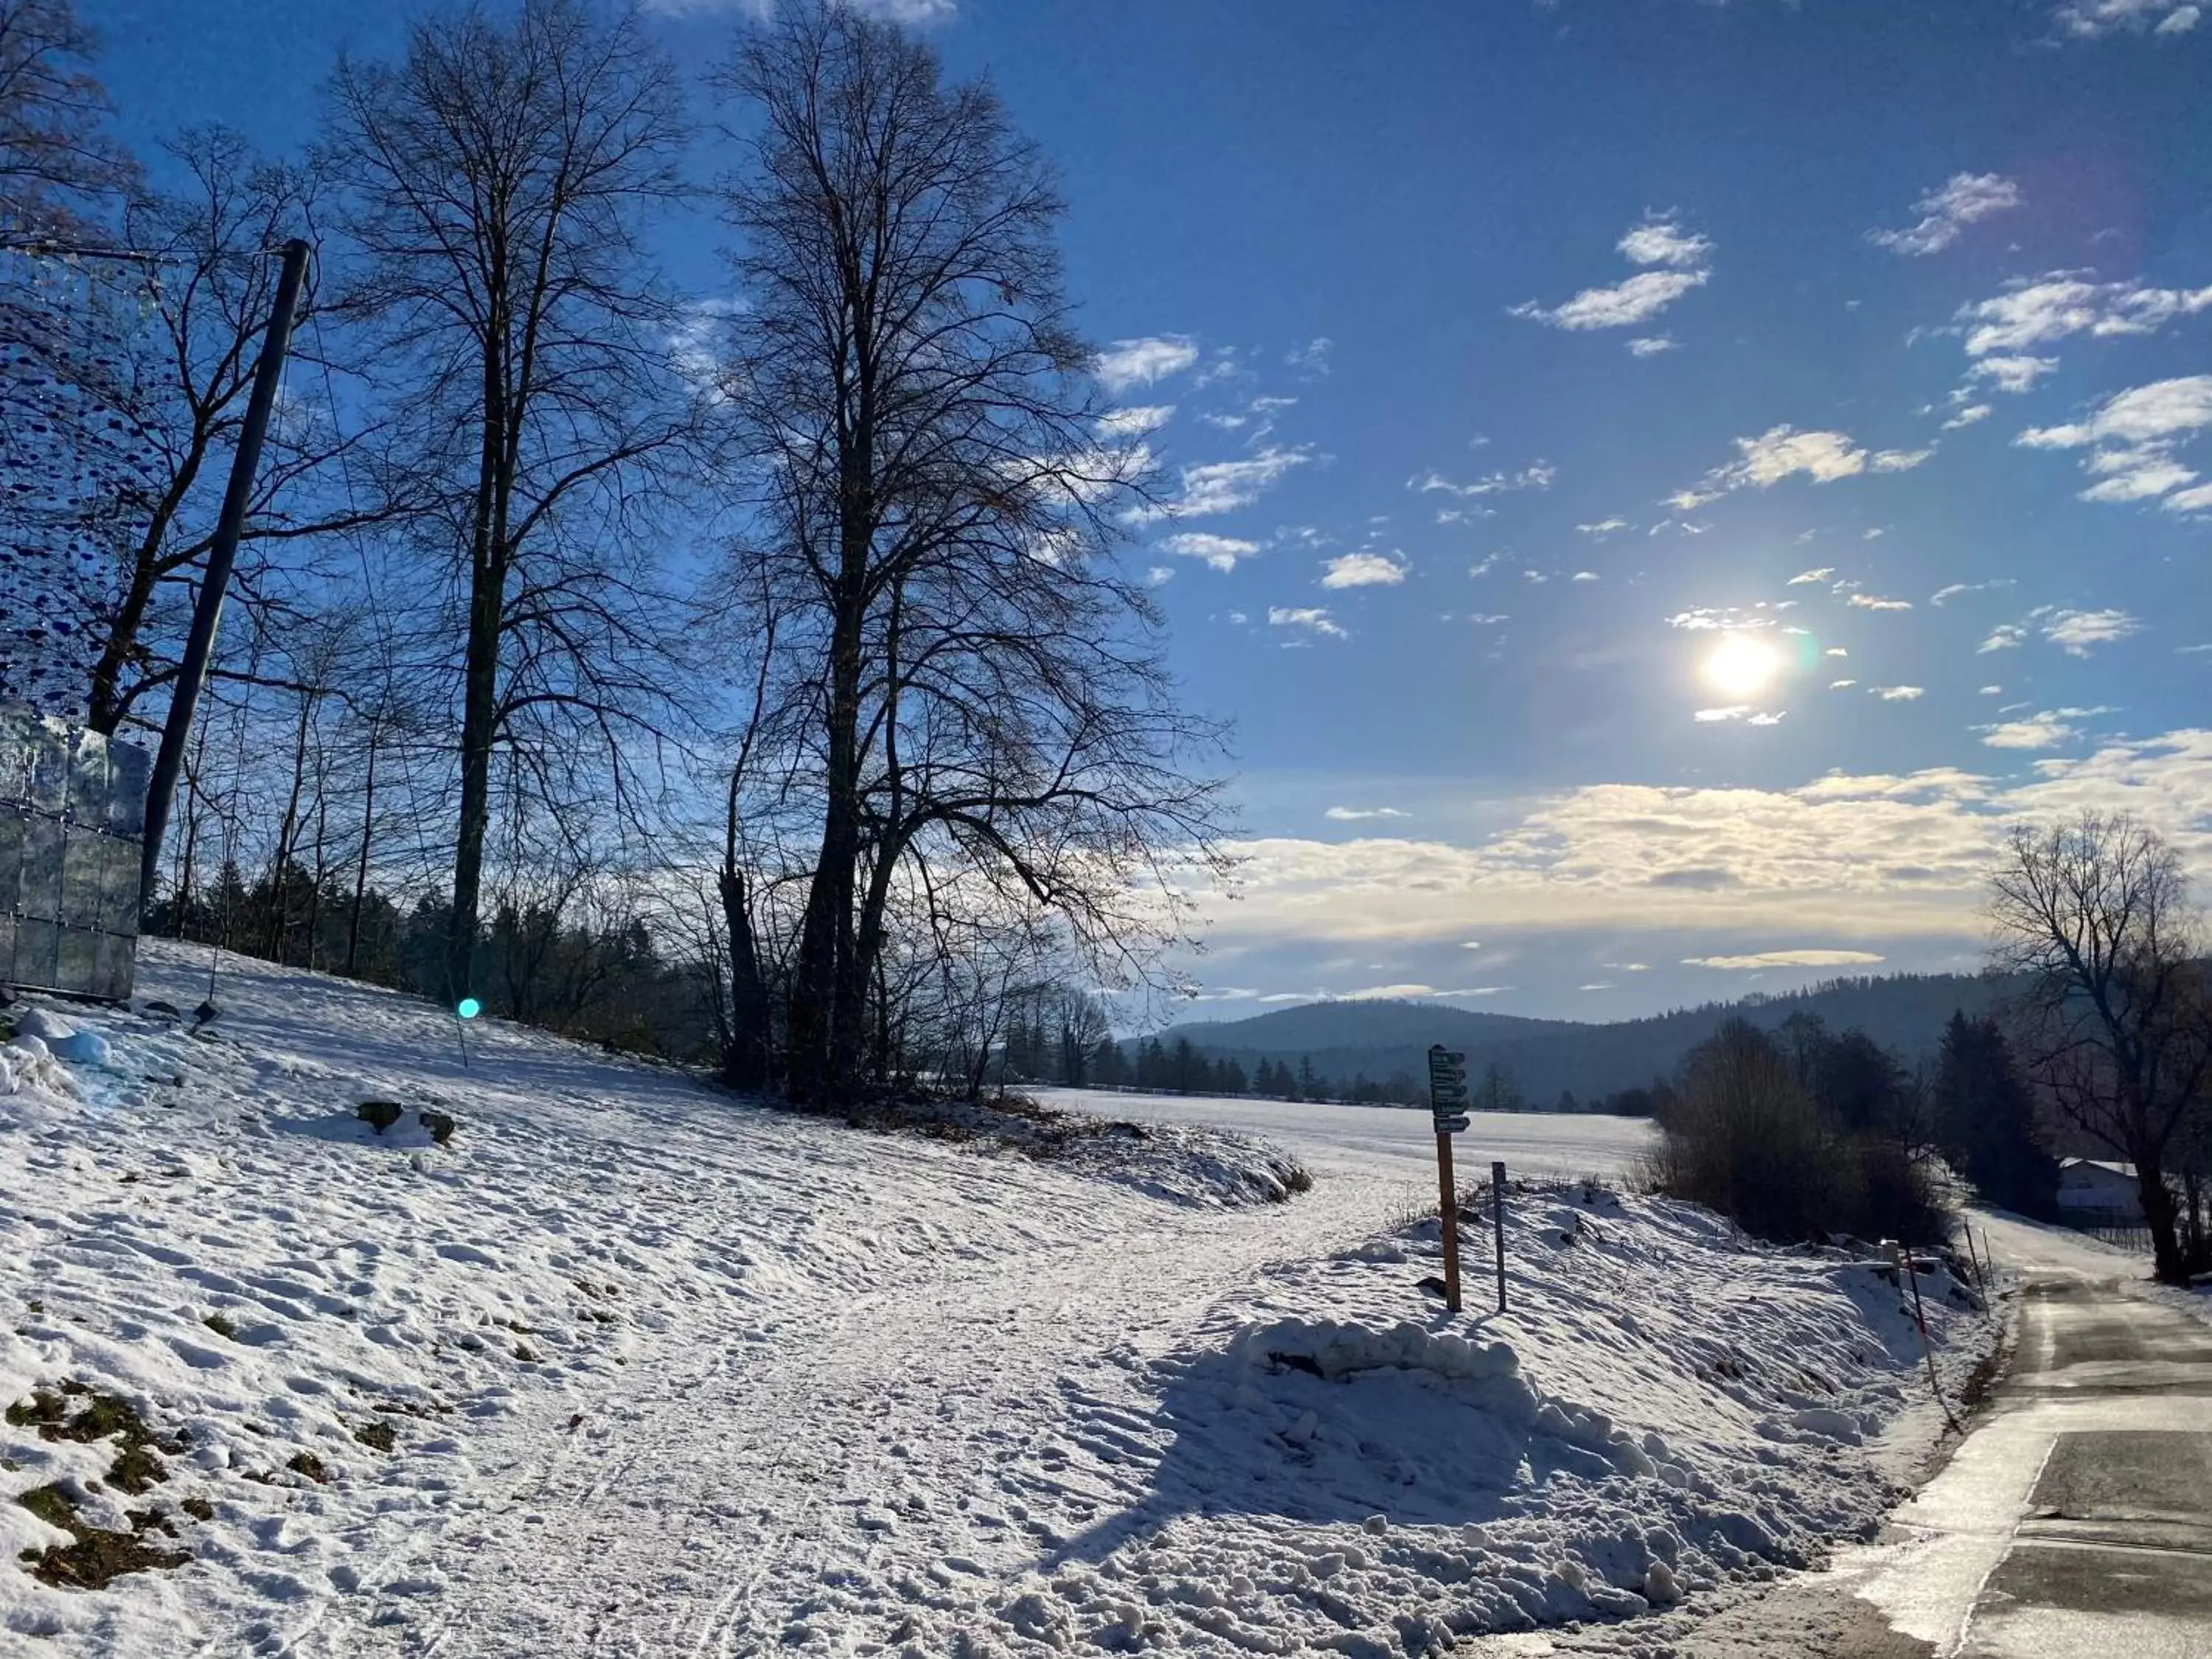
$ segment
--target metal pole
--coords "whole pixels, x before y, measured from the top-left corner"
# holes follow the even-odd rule
[[[153,902],[161,849],[179,775],[203,686],[238,544],[241,535],[268,421],[280,380],[310,250],[304,239],[286,241],[278,285],[194,616],[149,788],[141,875],[140,907],[142,916]]]
[[[1440,1130],[1436,1136],[1440,1188],[1440,1210],[1444,1262],[1445,1301],[1449,1311],[1461,1312],[1460,1258],[1457,1229],[1457,1206],[1453,1171],[1451,1135]]]
[[[1504,1197],[1507,1166],[1501,1161],[1494,1161],[1492,1165],[1494,1206],[1494,1237],[1498,1296],[1498,1310],[1502,1316],[1507,1310],[1504,1230]]]

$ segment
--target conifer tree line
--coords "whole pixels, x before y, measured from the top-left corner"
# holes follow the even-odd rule
[[[211,124],[127,154],[76,0],[0,0],[0,697],[149,744],[167,710],[287,236],[311,240],[312,276],[246,524],[218,653],[149,928],[715,1060],[732,1084],[823,1107],[924,1080],[982,1087],[1016,1012],[1054,984],[1164,998],[1196,896],[1223,874],[1217,765],[1224,732],[1180,707],[1161,659],[1161,616],[1122,555],[1132,527],[1155,516],[1152,452],[1112,417],[1061,278],[1054,173],[983,82],[957,82],[900,28],[817,0],[732,21],[726,51],[695,72],[671,62],[640,13],[576,0],[447,0],[420,12],[392,58],[343,57],[327,66],[313,142],[284,155]],[[723,250],[708,291],[680,289],[661,257],[679,239]]]

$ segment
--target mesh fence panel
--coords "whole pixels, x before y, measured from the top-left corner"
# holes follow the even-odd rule
[[[131,995],[135,965],[139,871],[150,758],[141,750],[21,707],[0,705],[0,983],[116,1001]]]

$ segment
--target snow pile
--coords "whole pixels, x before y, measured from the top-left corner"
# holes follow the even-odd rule
[[[1817,1558],[1828,1540],[1867,1534],[1902,1492],[1901,1478],[1942,1425],[1927,1389],[1910,1297],[1881,1263],[1756,1246],[1705,1212],[1573,1183],[1510,1199],[1509,1314],[1488,1314],[1487,1228],[1469,1227],[1468,1315],[1454,1319],[1413,1286],[1440,1264],[1434,1221],[1312,1263],[1284,1265],[1216,1315],[1214,1336],[1158,1364],[1158,1413],[1140,1432],[1146,1492],[1104,1525],[1067,1542],[1024,1595],[1060,1608],[1054,1629],[1089,1644],[1283,1652],[1317,1646],[1376,1656],[1424,1652],[1467,1635],[1638,1613]],[[1939,1269],[1921,1282],[1940,1372],[1954,1394],[1996,1337],[1975,1295]],[[992,1633],[1002,1640],[1040,1622],[1036,1603],[1018,1599],[996,1611]]]

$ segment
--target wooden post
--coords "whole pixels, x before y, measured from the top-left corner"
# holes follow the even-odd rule
[[[1453,1170],[1453,1158],[1450,1133],[1439,1131],[1436,1137],[1439,1180],[1446,1305],[1449,1310],[1457,1314],[1462,1309],[1456,1194]]]
[[[1494,1205],[1494,1237],[1498,1297],[1498,1310],[1502,1316],[1506,1310],[1505,1247],[1504,1241],[1504,1195],[1507,1166],[1501,1161],[1494,1161],[1492,1166]]]

